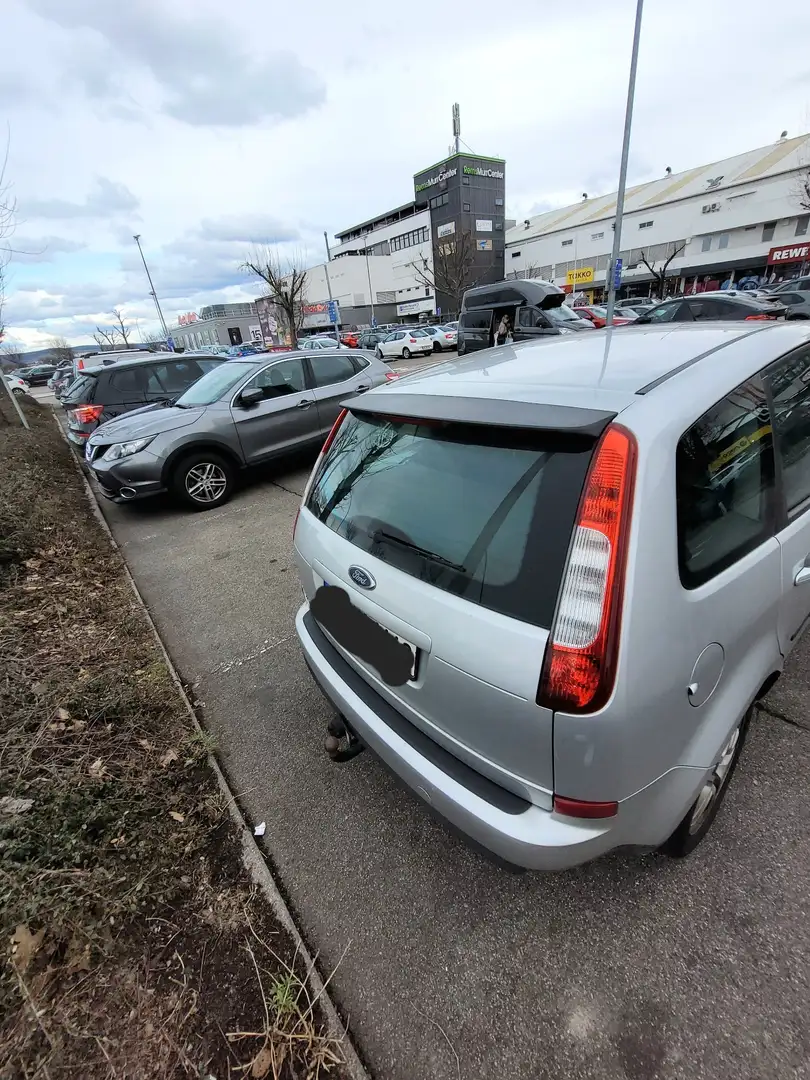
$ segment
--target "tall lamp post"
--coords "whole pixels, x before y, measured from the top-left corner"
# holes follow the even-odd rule
[[[628,88],[617,198],[612,251],[608,270],[609,274],[606,325],[613,326],[616,287],[616,268],[621,249],[621,235],[630,137],[634,99],[639,44],[643,6],[643,0],[637,0],[634,34]]]
[[[142,249],[140,241],[140,234],[134,234],[133,237],[137,245],[150,286],[150,294],[154,301],[159,319],[165,339],[168,345],[169,334],[154,286]]]

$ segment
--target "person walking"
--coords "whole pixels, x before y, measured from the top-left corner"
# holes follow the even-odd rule
[[[502,345],[506,343],[507,338],[511,332],[511,325],[508,315],[504,314],[501,319],[496,332],[496,345]]]

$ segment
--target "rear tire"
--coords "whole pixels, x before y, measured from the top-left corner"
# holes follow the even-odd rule
[[[442,347],[438,342],[434,342],[433,346],[433,350],[435,353],[439,353],[442,351]]]
[[[206,451],[201,451],[184,457],[174,468],[170,482],[170,487],[175,496],[186,506],[195,511],[203,511],[217,508],[229,500],[235,485],[235,470],[229,461],[218,454]]]
[[[664,854],[678,858],[686,857],[699,845],[710,829],[719,811],[740,757],[755,706],[751,705],[730,737],[713,771],[707,776],[704,784],[696,799],[681,822],[660,849]]]
[[[402,358],[406,360],[411,358],[411,353],[408,347],[404,347],[402,353]]]
[[[20,398],[24,396],[26,392],[17,387],[12,388],[12,392],[14,396]]]

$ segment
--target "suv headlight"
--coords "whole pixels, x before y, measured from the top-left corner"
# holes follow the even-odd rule
[[[102,456],[102,460],[118,460],[135,454],[141,451],[153,440],[154,436],[151,437],[114,444],[108,447]]]

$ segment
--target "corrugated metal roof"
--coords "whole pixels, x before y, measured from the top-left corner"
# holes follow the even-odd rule
[[[728,159],[662,177],[626,190],[624,213],[628,214],[709,192],[713,194],[768,176],[808,167],[810,163],[810,135],[806,134],[792,139],[782,139],[775,143]],[[528,228],[523,223],[506,233],[506,243],[525,241],[563,228],[568,229],[612,216],[616,207],[616,193],[548,211],[531,218]]]

